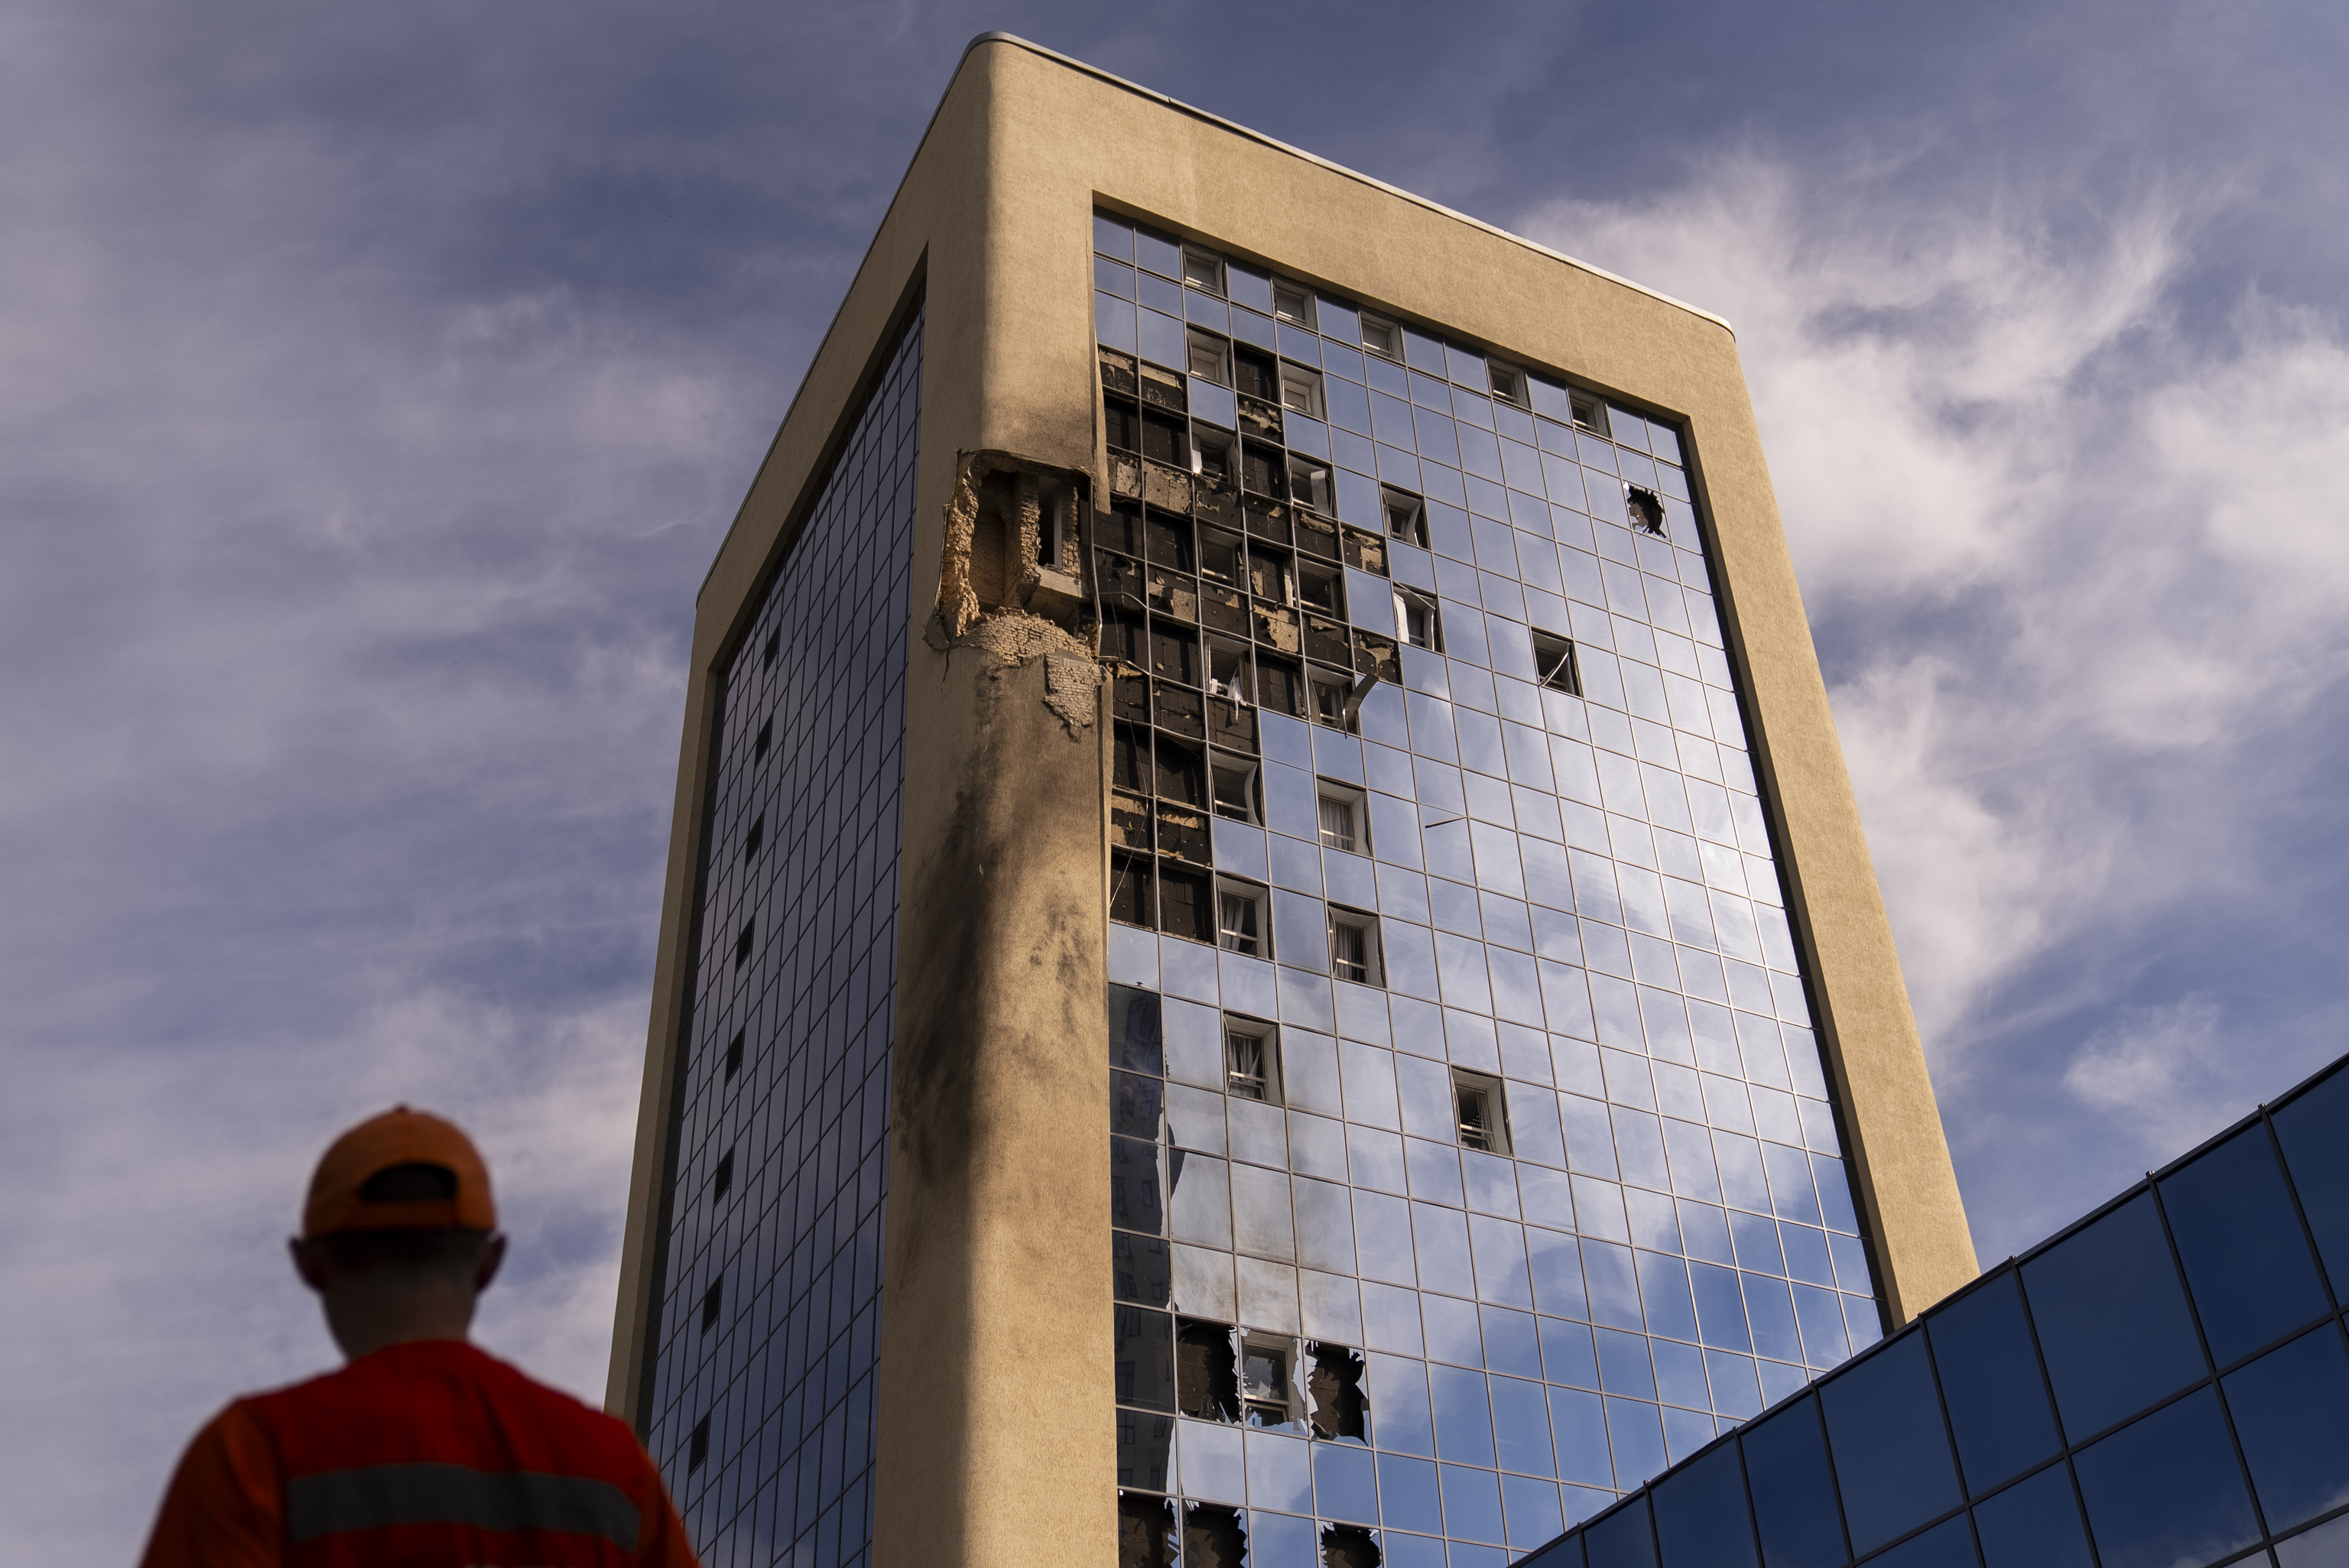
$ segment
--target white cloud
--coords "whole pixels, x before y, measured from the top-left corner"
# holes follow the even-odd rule
[[[2220,1006],[2209,995],[2196,994],[2160,1006],[2122,1008],[2112,1022],[2091,1035],[2072,1057],[2063,1078],[2064,1088],[2097,1112],[2123,1123],[2149,1149],[2168,1156],[2182,1151],[2249,1109],[2251,1102],[2236,1101]]]
[[[1928,1039],[1940,1068],[1961,1071],[1981,1001],[2033,955],[2120,909],[2137,914],[2231,877],[2220,855],[2265,794],[2255,779],[2188,793],[2143,774],[2168,766],[2199,786],[2228,774],[2227,747],[2292,714],[2340,675],[2349,645],[2336,608],[2349,552],[2332,492],[2349,445],[2349,357],[2329,320],[2246,304],[2219,342],[2189,341],[2170,321],[2200,216],[2157,196],[2110,217],[2085,243],[2048,238],[2067,192],[2008,193],[1973,207],[1911,201],[1869,177],[1820,178],[1747,152],[1720,159],[1685,188],[1638,207],[1557,204],[1527,222],[1536,236],[1721,312],[1734,323],[1798,570],[1835,680],[1833,697]],[[2199,819],[2194,852],[2146,856],[2145,833]]]
[[[2261,884],[2294,886],[2314,922],[2337,919],[2290,841],[2320,830],[2326,727],[2303,721],[2336,695],[2349,660],[2349,535],[2338,527],[2337,476],[2349,467],[2349,349],[2334,319],[2247,297],[2215,324],[2182,326],[2199,239],[2226,220],[2223,185],[2191,205],[2157,191],[2084,224],[2074,188],[2005,189],[1978,201],[1903,191],[1895,168],[1797,170],[1749,150],[1702,164],[1684,186],[1635,205],[1558,202],[1522,222],[1537,238],[1721,313],[1733,323],[1860,805],[1981,1234],[2020,1246],[2223,1122],[2211,1097],[2239,1111],[2322,1058],[2309,996],[2259,995],[2257,1010],[2286,1015],[2210,1060],[2229,995],[2187,995],[2151,962],[2200,915],[2281,918]],[[2033,1058],[2017,1042],[2079,1017],[2089,1039],[2050,1100],[2064,1062]]]

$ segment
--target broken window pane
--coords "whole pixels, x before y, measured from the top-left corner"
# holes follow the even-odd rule
[[[1309,676],[1313,702],[1312,717],[1318,722],[1340,730],[1351,730],[1353,723],[1352,684],[1342,677],[1327,676],[1316,670]]]
[[[1118,1501],[1118,1568],[1174,1568],[1178,1560],[1174,1528],[1174,1505],[1163,1498],[1121,1492]],[[1164,1485],[1165,1441],[1171,1441],[1172,1421],[1163,1418],[1149,1418],[1150,1423],[1166,1429],[1158,1450],[1154,1480],[1145,1480],[1129,1471],[1144,1468],[1128,1464],[1128,1451],[1141,1448],[1139,1441],[1128,1444],[1128,1427],[1133,1424],[1133,1412],[1120,1411],[1120,1484]]]
[[[1293,716],[1300,714],[1304,676],[1299,666],[1290,661],[1259,655],[1257,659],[1258,705],[1268,711]]]
[[[1234,481],[1232,438],[1207,428],[1195,430],[1194,472],[1218,486],[1228,485]]]
[[[1323,1529],[1321,1538],[1323,1568],[1381,1568],[1383,1559],[1379,1547],[1368,1530],[1357,1526],[1330,1525]]]
[[[1234,386],[1242,395],[1268,403],[1278,403],[1278,382],[1276,363],[1271,356],[1242,347],[1234,349],[1235,374]]]
[[[1304,552],[1334,562],[1339,556],[1336,525],[1325,519],[1314,516],[1308,512],[1299,512],[1295,515],[1297,544]]]
[[[1145,927],[1155,927],[1155,913],[1153,866],[1149,860],[1133,855],[1112,853],[1111,920]]]
[[[1203,1504],[1190,1506],[1185,1519],[1183,1563],[1185,1568],[1243,1568],[1247,1537],[1236,1509]]]
[[[1208,691],[1210,696],[1234,700],[1245,700],[1252,684],[1248,677],[1248,654],[1246,646],[1216,641],[1210,642],[1208,652],[1209,669]]]
[[[1164,934],[1203,943],[1213,943],[1216,934],[1211,903],[1211,878],[1204,872],[1181,870],[1171,864],[1163,864],[1159,871],[1160,929]]]
[[[1299,602],[1308,607],[1331,616],[1342,615],[1339,573],[1334,569],[1302,563],[1297,570],[1297,594]]]
[[[1326,514],[1333,511],[1330,470],[1326,466],[1292,454],[1288,459],[1289,497],[1298,504]]]
[[[1177,416],[1187,412],[1187,395],[1183,378],[1174,372],[1144,362],[1140,367],[1139,379],[1142,400],[1148,407],[1162,408]]]
[[[1285,460],[1278,449],[1250,441],[1243,443],[1241,483],[1244,490],[1261,495],[1278,497],[1286,480]]]
[[[1144,457],[1171,466],[1186,469],[1190,466],[1187,428],[1182,420],[1145,409],[1143,416],[1142,451]]]
[[[1158,677],[1191,686],[1198,686],[1197,650],[1195,638],[1182,628],[1171,623],[1154,619],[1152,625],[1150,670]]]
[[[1311,1404],[1310,1422],[1314,1435],[1324,1439],[1348,1439],[1367,1442],[1366,1402],[1361,1387],[1365,1364],[1361,1353],[1341,1346],[1316,1344],[1308,1346],[1313,1364],[1306,1387]]]
[[[1128,725],[1114,726],[1112,743],[1112,784],[1115,789],[1143,792],[1148,788],[1147,779],[1153,775],[1148,734]]]
[[[1204,866],[1211,862],[1212,855],[1208,820],[1205,815],[1162,804],[1157,814],[1158,850],[1162,856],[1171,856]]]
[[[1155,791],[1161,798],[1202,807],[1206,803],[1205,760],[1198,751],[1176,742],[1162,738],[1155,747]]]
[[[1647,533],[1661,536],[1664,533],[1664,513],[1662,502],[1655,491],[1637,485],[1626,485],[1626,506],[1634,527]]]
[[[1106,392],[1133,396],[1138,392],[1136,364],[1132,356],[1103,349],[1099,352],[1102,384]]]
[[[1178,1318],[1176,1335],[1177,1405],[1181,1414],[1198,1418],[1237,1423],[1241,1415],[1232,1330],[1223,1324]]]

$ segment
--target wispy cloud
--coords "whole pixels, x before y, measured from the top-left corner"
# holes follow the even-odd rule
[[[2302,1029],[2221,1053],[2213,1044],[2223,1003],[2157,963],[2198,915],[2224,930],[2305,848],[2291,842],[2334,727],[2349,639],[2338,610],[2349,553],[2332,494],[2349,448],[2349,356],[2335,321],[2244,295],[2221,333],[2188,335],[2173,318],[2198,242],[2226,213],[2224,191],[2187,201],[2156,189],[2083,223],[2075,191],[2007,187],[1981,197],[1906,191],[1889,169],[1801,170],[1749,149],[1712,159],[1683,186],[1638,205],[1550,204],[1527,220],[1540,238],[1723,312],[1734,324],[1869,836],[1961,1163],[1992,1256],[2123,1183],[2152,1139],[2211,1130],[2322,1058]],[[2066,1117],[2070,1161],[2015,1157]],[[2299,890],[2336,923],[2339,888]],[[2032,1172],[2038,1194],[2025,1198],[1999,1167]]]

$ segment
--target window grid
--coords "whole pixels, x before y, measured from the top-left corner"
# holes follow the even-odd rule
[[[905,671],[922,336],[918,313],[895,347],[724,680],[699,921],[702,944],[685,1025],[686,1076],[675,1138],[678,1159],[651,1381],[648,1439],[703,1561],[714,1566],[825,1553],[827,1563],[861,1563],[871,1534],[869,1489],[895,931]],[[751,940],[739,966],[730,949],[744,931]]]
[[[1113,509],[1095,541],[1105,647],[1134,670],[1118,681],[1120,865],[1112,936],[1112,1015],[1141,998],[1164,1028],[1163,1126],[1119,1126],[1121,1485],[1243,1511],[1269,1542],[1304,1518],[1379,1531],[1388,1563],[1499,1563],[1541,1543],[1879,1336],[1880,1323],[1674,430],[1301,286],[1306,310],[1275,310],[1272,279],[1226,257],[1220,296],[1181,288],[1173,242],[1097,213],[1096,310]],[[1338,1346],[1367,1357],[1368,1439],[1351,1445],[1268,1430],[1229,1436],[1147,1398],[1160,1312]],[[1218,1009],[1281,1021],[1282,1136],[1220,1091]],[[1268,886],[1268,956],[1214,951],[1188,889],[1210,872]],[[1449,1064],[1491,1077],[1506,1096],[1511,1155],[1464,1149]],[[1145,413],[1237,452],[1237,478],[1221,484],[1120,438]],[[1257,821],[1185,795],[1198,751],[1257,770]],[[1196,331],[1228,335],[1236,397],[1161,377]],[[1375,913],[1379,985],[1349,984],[1333,923],[1336,907]],[[1362,854],[1327,842],[1320,781],[1361,790]],[[1257,686],[1200,695],[1200,646],[1245,648]],[[1575,650],[1565,683],[1537,663],[1535,635]],[[1324,419],[1285,406],[1293,374],[1310,375]],[[1633,488],[1656,498],[1662,532],[1634,531]],[[1301,1464],[1314,1479],[1284,1495],[1258,1489]],[[1510,1445],[1537,1404],[1542,1441]],[[1165,1278],[1124,1265],[1154,1245]]]

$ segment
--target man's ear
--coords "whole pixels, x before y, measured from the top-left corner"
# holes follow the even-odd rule
[[[321,1295],[325,1293],[328,1280],[328,1264],[326,1246],[321,1241],[289,1237],[288,1250],[295,1272],[306,1287]]]
[[[503,1233],[496,1233],[488,1238],[481,1249],[473,1272],[473,1284],[476,1294],[486,1290],[498,1274],[507,1252],[508,1239]]]

